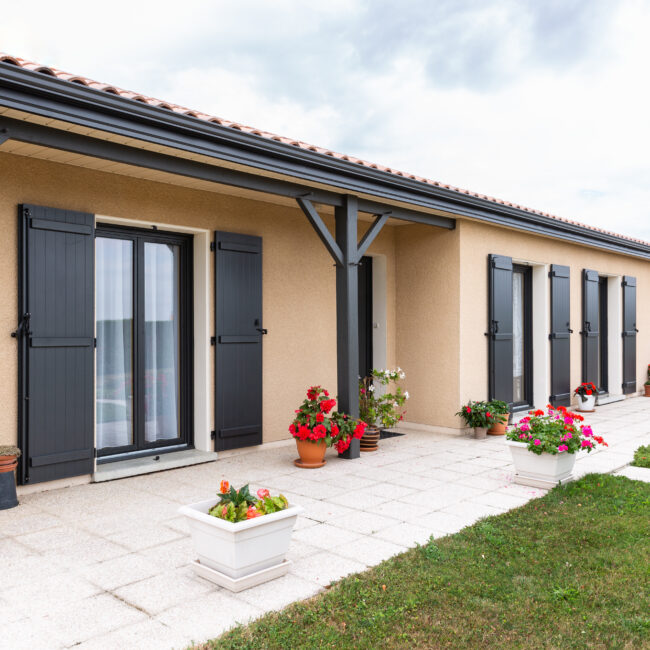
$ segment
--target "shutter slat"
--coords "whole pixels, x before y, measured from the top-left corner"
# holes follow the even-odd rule
[[[622,283],[623,297],[623,384],[622,386],[624,394],[630,394],[635,393],[637,388],[636,375],[636,278],[632,276],[624,276]]]
[[[551,394],[548,401],[555,406],[569,406],[571,400],[570,375],[570,267],[561,265],[552,265],[550,273],[551,290],[551,330],[549,337],[551,344]]]
[[[262,444],[262,332],[262,273],[262,239],[258,237],[225,232],[215,232],[215,287],[216,357],[215,420],[216,438],[215,443],[217,451]]]
[[[512,276],[513,272],[512,259],[508,257],[497,255],[489,255],[488,260],[489,307],[488,337],[489,344],[489,399],[499,399],[511,404],[513,400],[513,311]]]

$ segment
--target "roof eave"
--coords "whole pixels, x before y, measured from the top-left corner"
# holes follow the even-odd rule
[[[650,245],[499,203],[468,193],[464,193],[345,160],[148,104],[0,62],[0,104],[19,110],[145,141],[205,155],[215,158],[338,188],[343,192],[371,195],[381,199],[403,202],[417,207],[437,210],[486,222],[553,237],[629,255],[650,259]]]

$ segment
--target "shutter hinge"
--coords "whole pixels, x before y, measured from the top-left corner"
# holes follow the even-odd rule
[[[211,434],[211,440],[216,440],[216,431],[214,430],[212,430],[210,436]]]
[[[94,341],[94,348],[97,348],[97,339],[95,336]]]
[[[211,346],[215,346],[216,344],[216,336],[211,336],[210,339],[210,344]]]
[[[96,446],[93,450],[93,457],[95,458],[99,457],[97,455],[97,449]]]
[[[215,241],[211,241],[210,244],[210,250],[211,252],[215,252],[216,248],[216,244]]]

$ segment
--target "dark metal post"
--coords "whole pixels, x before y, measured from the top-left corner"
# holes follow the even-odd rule
[[[355,418],[359,416],[358,379],[359,375],[358,300],[357,198],[353,196],[345,195],[342,207],[335,207],[336,241],[342,252],[342,263],[336,267],[337,332],[337,369],[339,410]],[[360,454],[359,440],[354,439],[348,450],[339,456],[349,459],[359,458]]]

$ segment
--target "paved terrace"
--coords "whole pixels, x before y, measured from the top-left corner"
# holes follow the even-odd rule
[[[296,455],[293,441],[245,453],[225,455],[217,462],[104,483],[85,485],[23,496],[20,507],[0,513],[0,560],[2,575],[0,611],[4,647],[38,649],[184,648],[190,643],[217,636],[238,621],[244,621],[318,593],[331,582],[353,572],[358,572],[433,536],[451,534],[484,516],[502,513],[544,493],[540,490],[514,485],[509,451],[500,436],[479,442],[464,436],[408,430],[407,435],[382,441],[380,451],[363,455],[358,461],[340,461],[330,449],[326,466],[319,470],[298,470],[291,462]],[[194,557],[184,522],[177,514],[178,507],[213,495],[221,479],[279,491],[306,509],[295,530],[289,556],[294,564],[288,576],[235,595],[195,576],[188,564]],[[650,399],[636,398],[598,408],[586,421],[609,442],[610,448],[578,459],[577,474],[613,471],[628,463],[638,445],[650,443]]]

